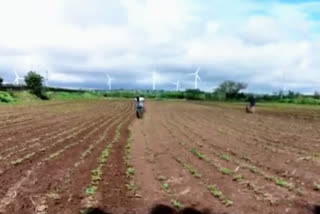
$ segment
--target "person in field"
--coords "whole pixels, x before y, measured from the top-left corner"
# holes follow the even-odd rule
[[[141,110],[142,110],[142,114],[146,112],[145,111],[144,98],[141,96],[137,96],[135,99],[135,104],[137,116],[139,118],[142,116],[137,113]]]
[[[249,103],[248,104],[247,109],[246,109],[248,113],[255,113],[256,105],[256,98],[255,100],[254,96],[250,96],[248,100]]]

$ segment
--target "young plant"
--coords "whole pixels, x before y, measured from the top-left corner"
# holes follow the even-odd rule
[[[171,202],[172,206],[176,208],[177,209],[183,208],[182,207],[182,206],[180,202],[174,199],[172,199]]]
[[[276,185],[287,188],[288,189],[292,189],[293,187],[293,185],[292,184],[287,182],[287,181],[281,179],[277,179],[276,181]]]
[[[202,153],[195,148],[193,148],[192,147],[191,152],[197,156],[200,160],[205,159],[206,159],[206,158],[205,154]]]
[[[230,175],[231,172],[230,171],[228,168],[221,168],[220,171],[221,173],[226,175]]]
[[[90,196],[94,195],[97,189],[97,186],[91,186],[89,187],[85,190],[86,194]]]
[[[221,203],[228,207],[228,206],[232,206],[233,205],[233,201],[226,198],[224,194],[215,186],[217,185],[209,185],[209,187],[208,187],[211,194],[215,197],[221,201]]]
[[[166,182],[165,181],[162,185],[162,188],[167,192],[169,192],[170,187],[168,183]]]
[[[223,154],[221,157],[223,160],[230,161],[230,156],[226,154]]]
[[[201,174],[199,173],[198,172],[194,167],[188,164],[185,164],[185,168],[193,175],[197,178],[201,178]]]
[[[256,173],[257,172],[257,168],[253,166],[253,167],[250,168],[250,170],[252,173]]]
[[[209,189],[212,195],[217,198],[220,199],[224,196],[223,195],[221,191],[217,189],[216,185],[209,185]]]
[[[128,169],[127,167],[126,175],[129,177],[133,176],[135,172],[135,171],[133,167],[129,167]]]
[[[226,199],[222,201],[223,204],[228,207],[233,205],[233,201],[228,199]]]
[[[136,192],[138,188],[132,180],[130,183],[126,185],[129,191]]]
[[[240,175],[236,175],[233,177],[233,181],[234,181],[238,182],[243,180],[244,178],[244,176],[239,174]]]

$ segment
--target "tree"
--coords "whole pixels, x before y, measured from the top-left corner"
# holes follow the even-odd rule
[[[237,97],[241,94],[239,92],[247,88],[247,84],[246,83],[230,81],[224,81],[224,82],[220,84],[220,85],[214,92],[214,93],[220,95],[218,96],[224,97],[228,99],[239,98]]]
[[[314,94],[314,98],[319,99],[320,99],[320,93],[316,91]]]
[[[0,78],[0,88],[2,86],[3,82],[3,78],[1,76]]]
[[[42,99],[47,99],[46,95],[44,93],[43,83],[44,79],[41,75],[37,74],[36,72],[30,71],[25,78],[25,83],[26,81],[27,86],[31,91],[31,92],[37,96]]]

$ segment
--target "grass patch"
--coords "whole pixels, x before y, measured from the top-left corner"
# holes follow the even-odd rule
[[[11,103],[15,101],[15,99],[10,95],[12,94],[2,91],[0,91],[0,102],[7,103]]]

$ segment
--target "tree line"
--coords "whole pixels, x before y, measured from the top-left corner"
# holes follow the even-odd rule
[[[143,96],[147,98],[162,99],[177,99],[198,100],[233,101],[247,101],[249,97],[254,96],[257,101],[264,102],[281,102],[285,103],[308,104],[320,104],[320,92],[315,92],[313,96],[309,96],[303,95],[297,92],[291,91],[285,93],[282,91],[272,94],[258,94],[246,93],[242,92],[248,87],[247,83],[232,81],[228,80],[221,83],[218,88],[211,92],[205,92],[198,89],[188,89],[184,91],[174,91],[156,90],[158,91],[146,90],[142,91],[138,90],[126,90],[98,91],[97,94],[105,97],[113,97],[132,98],[138,96]],[[39,74],[31,70],[24,78],[27,88],[34,94],[38,97],[45,100],[49,98],[46,93],[46,89],[43,84],[44,78]],[[0,88],[3,83],[3,78],[0,77]]]

